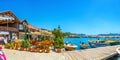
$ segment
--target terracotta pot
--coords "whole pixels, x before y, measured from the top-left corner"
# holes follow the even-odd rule
[[[27,48],[24,48],[24,51],[27,51]]]
[[[10,47],[7,47],[7,49],[10,49]]]
[[[31,48],[28,48],[27,51],[31,51]]]
[[[45,52],[45,49],[42,49],[42,52]]]
[[[56,50],[57,53],[61,53],[61,49],[59,48],[57,49]]]
[[[31,48],[31,52],[35,52],[35,49],[33,48]]]
[[[50,53],[50,49],[46,49],[45,52],[46,53]]]
[[[5,47],[6,49],[10,49],[9,45],[8,47]]]
[[[21,47],[20,50],[23,51],[24,51],[24,47]]]
[[[36,52],[40,52],[40,48],[36,48],[35,52],[36,50]]]

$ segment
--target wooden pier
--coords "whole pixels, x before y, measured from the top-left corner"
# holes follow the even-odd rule
[[[112,56],[113,55],[117,54],[116,49],[118,47],[120,47],[120,45],[116,45],[118,46],[112,46],[102,47],[90,49],[83,50],[77,51],[75,51],[65,52],[61,54],[64,55],[66,59],[64,60],[104,60]]]

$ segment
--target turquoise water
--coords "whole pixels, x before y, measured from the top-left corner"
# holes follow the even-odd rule
[[[120,60],[120,57],[116,57],[118,58],[114,58],[113,60]]]
[[[70,43],[74,44],[78,46],[76,49],[76,50],[80,50],[80,42],[85,42],[83,43],[88,44],[88,40],[96,40],[96,38],[64,38],[64,42],[68,41],[68,43]]]
[[[88,40],[97,40],[98,38],[64,38],[64,42],[68,41],[68,43],[72,43],[78,46],[76,49],[76,50],[80,50],[80,42],[85,42],[83,43],[88,44]],[[107,40],[105,39],[110,40],[108,39],[116,40],[120,40],[120,38],[99,38],[100,41],[101,40]]]
[[[115,56],[109,59],[106,60],[120,60],[120,55],[115,55]]]

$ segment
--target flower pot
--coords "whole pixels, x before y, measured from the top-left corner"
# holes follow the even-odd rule
[[[8,49],[10,49],[10,47],[5,47]]]
[[[46,53],[50,53],[50,49],[46,49],[45,52]]]
[[[30,52],[31,50],[31,48],[29,48],[26,50]]]
[[[33,48],[31,48],[31,52],[35,52],[35,49]]]
[[[59,48],[57,49],[56,50],[57,53],[61,53],[63,51]]]
[[[9,49],[10,49],[10,46],[8,46],[4,48]]]
[[[45,49],[42,49],[43,54],[45,51]]]
[[[24,47],[22,47],[21,46],[20,51],[24,51]]]
[[[24,48],[24,51],[27,51],[27,48]]]
[[[35,50],[36,52],[40,52],[40,48],[36,48]]]

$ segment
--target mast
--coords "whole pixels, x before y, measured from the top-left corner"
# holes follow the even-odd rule
[[[60,25],[58,25],[58,29],[60,32],[61,28]]]

